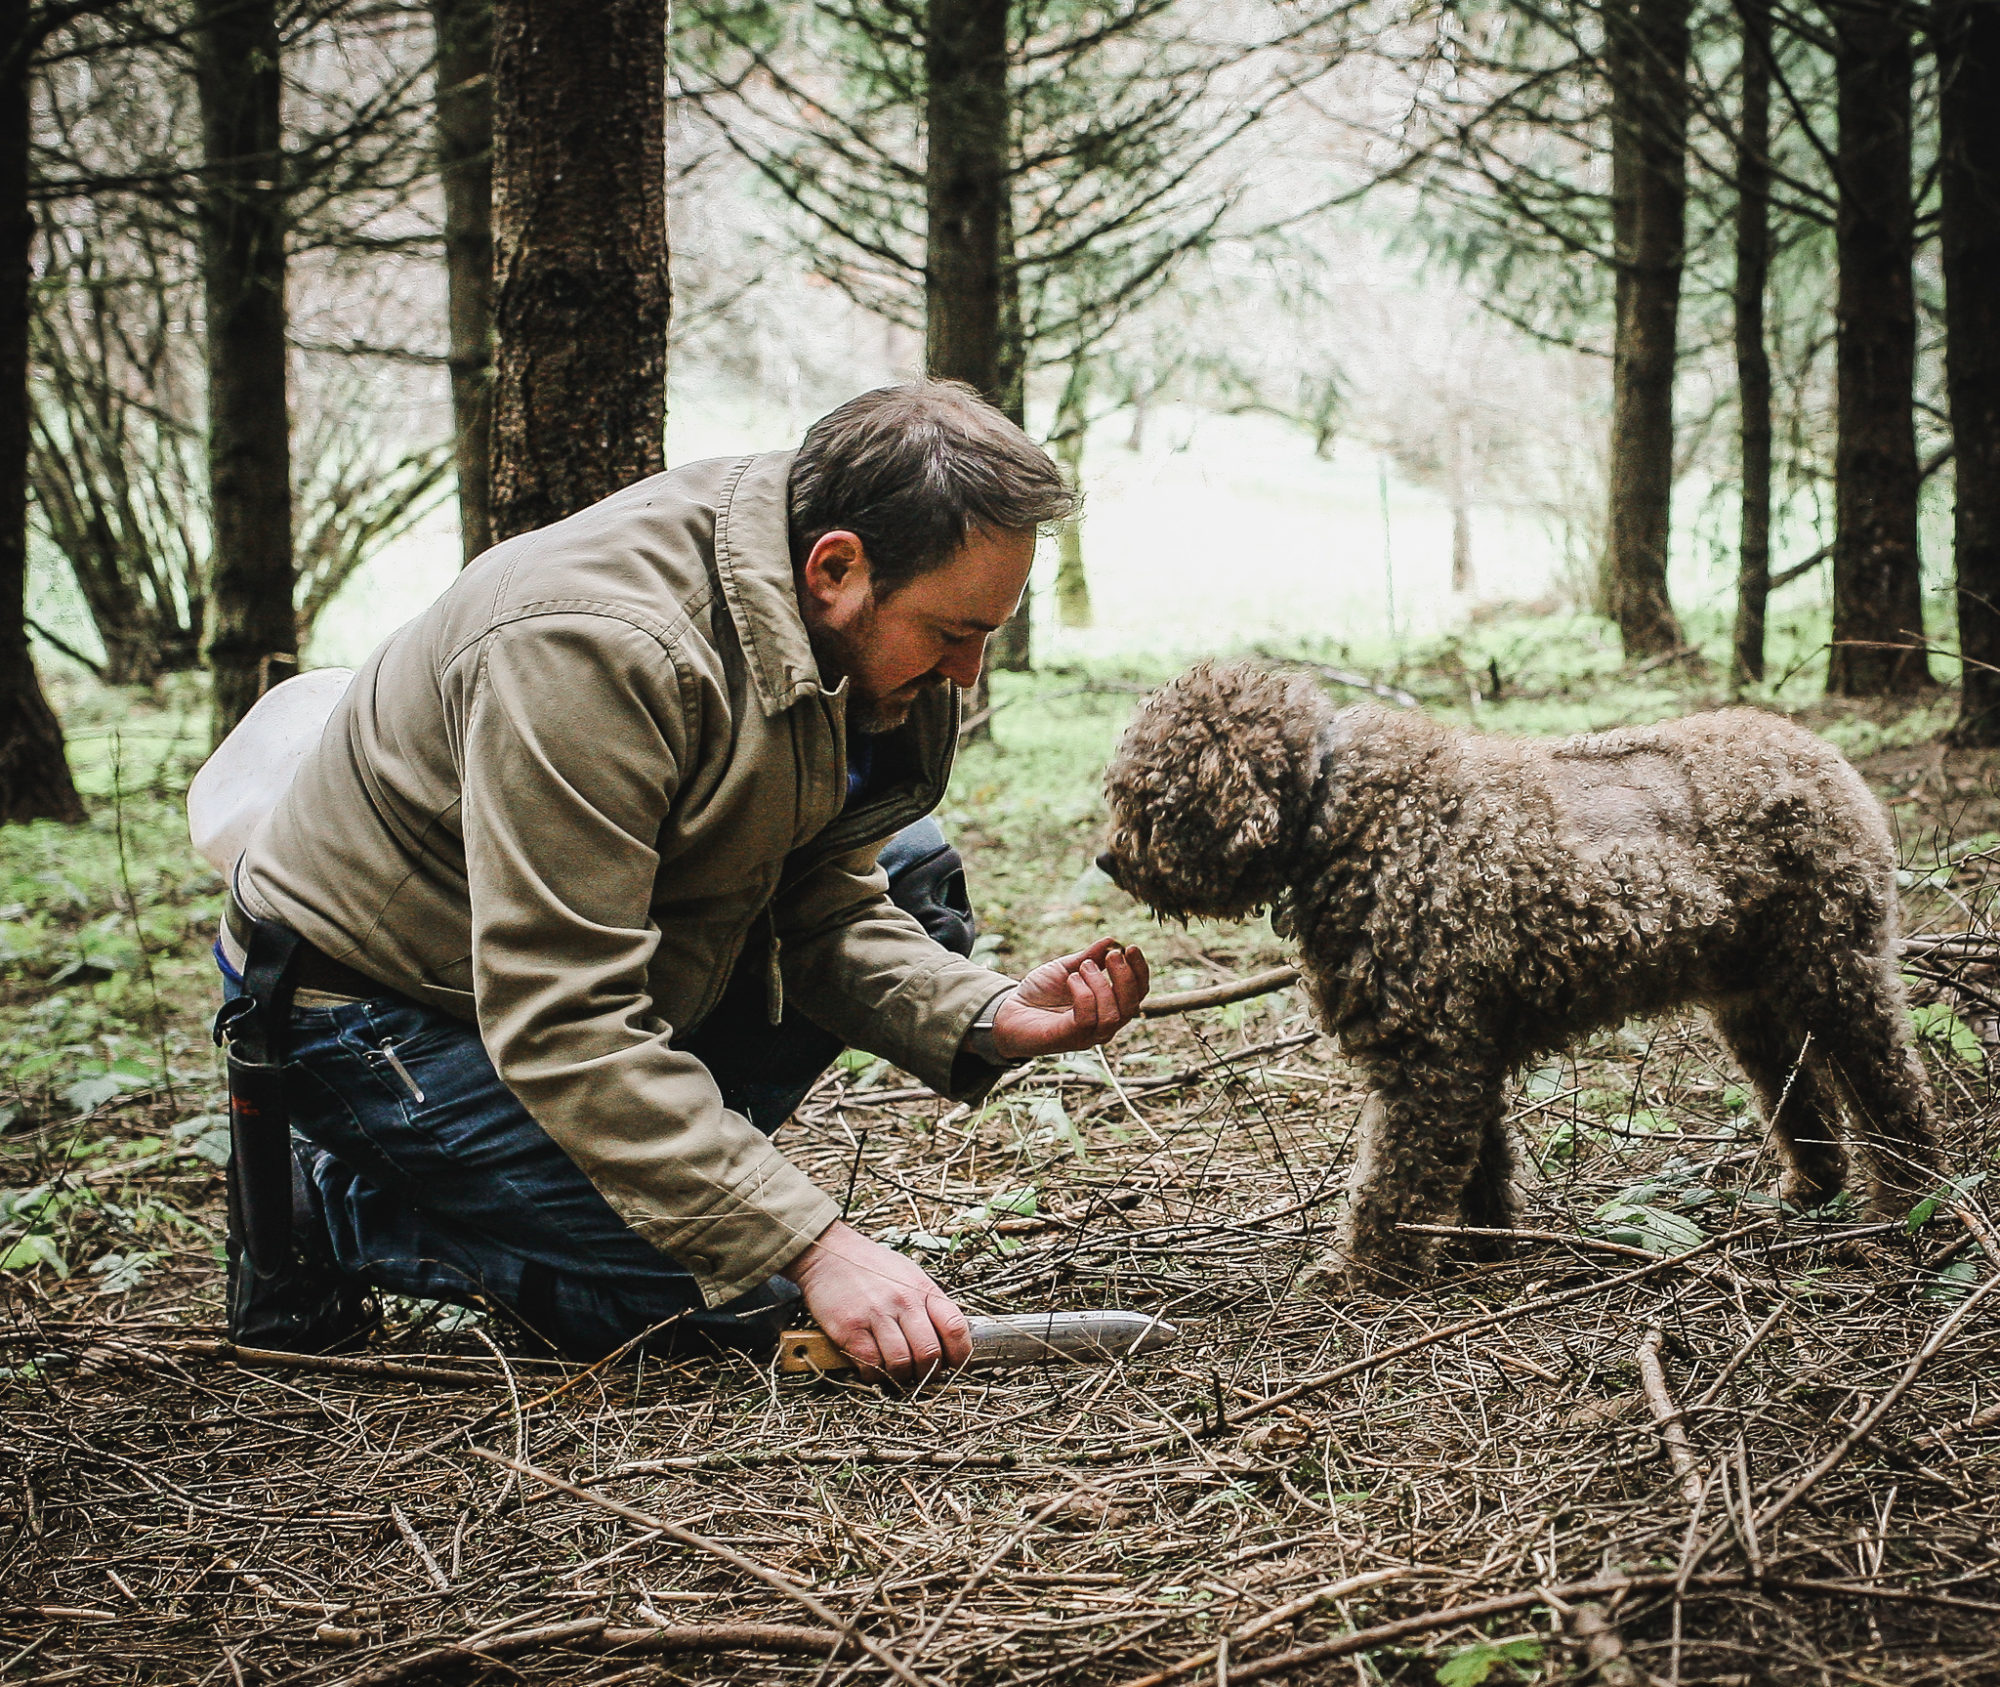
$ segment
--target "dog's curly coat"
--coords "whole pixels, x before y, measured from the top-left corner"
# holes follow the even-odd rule
[[[1895,948],[1898,913],[1894,855],[1882,811],[1857,773],[1827,744],[1785,720],[1745,708],[1550,742],[1455,732],[1421,716],[1364,705],[1337,711],[1310,681],[1240,665],[1200,664],[1146,700],[1105,775],[1112,825],[1101,865],[1122,886],[1167,917],[1243,918],[1266,906],[1300,947],[1302,970],[1320,1021],[1362,1067],[1371,1088],[1338,1256],[1353,1281],[1383,1288],[1406,1283],[1434,1265],[1437,1242],[1397,1229],[1403,1223],[1509,1227],[1515,1203],[1502,1089],[1511,1070],[1595,1030],[1690,1003],[1706,1007],[1753,1085],[1787,1166],[1784,1198],[1810,1208],[1842,1188],[1837,1100],[1874,1209],[1895,1217],[1934,1184],[1938,1157],[1926,1082],[1911,1045]]]

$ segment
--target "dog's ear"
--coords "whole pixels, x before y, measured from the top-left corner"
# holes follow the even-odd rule
[[[1317,718],[1326,711],[1310,686],[1302,699],[1294,681],[1245,664],[1221,665],[1200,663],[1147,701],[1136,716],[1107,775],[1106,788],[1113,812],[1113,854],[1126,886],[1163,913],[1238,917],[1278,898],[1288,886],[1296,821],[1311,781],[1302,776],[1301,743],[1309,747]]]

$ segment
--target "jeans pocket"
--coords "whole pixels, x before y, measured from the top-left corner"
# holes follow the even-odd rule
[[[386,1000],[362,1002],[343,1014],[337,1032],[339,1046],[349,1060],[358,1061],[369,1077],[369,1093],[396,1103],[408,1117],[414,1118],[449,1090],[453,1069],[465,1060],[468,1040],[482,1064],[485,1056],[474,1031],[413,1004]]]

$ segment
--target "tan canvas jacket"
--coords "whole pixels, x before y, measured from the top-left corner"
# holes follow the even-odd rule
[[[875,765],[903,771],[886,795],[845,816],[845,688],[824,689],[796,600],[785,522],[790,452],[699,463],[642,482],[552,527],[505,542],[473,563],[426,613],[394,633],[360,670],[283,800],[251,838],[237,881],[249,912],[289,924],[321,949],[399,991],[475,1023],[506,1084],[635,1230],[693,1272],[711,1306],[752,1288],[783,1267],[837,1216],[835,1205],[743,1117],[725,1109],[708,1071],[674,1044],[712,1008],[737,963],[767,969],[771,987],[847,1042],[891,1059],[946,1094],[977,1093],[994,1069],[956,1060],[970,1023],[1010,980],[944,950],[888,900],[878,847],[942,797],[955,745],[959,701],[946,687],[925,695],[905,726],[880,740]]]

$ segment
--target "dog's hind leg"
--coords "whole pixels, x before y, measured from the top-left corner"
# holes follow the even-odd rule
[[[1498,1121],[1503,1106],[1500,1075],[1436,1070],[1382,1075],[1364,1107],[1348,1205],[1336,1237],[1334,1262],[1350,1284],[1392,1294],[1419,1286],[1433,1271],[1441,1239],[1400,1230],[1404,1223],[1452,1226],[1464,1223],[1469,1188],[1486,1149],[1490,1121]]]
[[[1939,1183],[1941,1162],[1928,1083],[1911,1040],[1900,980],[1891,960],[1851,952],[1834,960],[1827,986],[1805,1010],[1814,1038],[1814,1056],[1839,1092],[1848,1112],[1852,1147],[1866,1174],[1871,1205],[1882,1218],[1899,1218]]]
[[[1484,1120],[1479,1152],[1464,1198],[1464,1221],[1469,1227],[1504,1230],[1514,1228],[1518,1221],[1518,1196],[1513,1138],[1507,1127],[1500,1094],[1496,1088],[1489,1114]],[[1470,1238],[1469,1252],[1476,1258],[1490,1260],[1508,1257],[1513,1249],[1505,1237]]]
[[[1843,1188],[1845,1169],[1838,1138],[1834,1098],[1823,1076],[1813,1043],[1791,1018],[1766,1000],[1752,1000],[1715,1011],[1716,1024],[1751,1084],[1786,1169],[1780,1193],[1787,1202],[1804,1210],[1819,1206]]]

